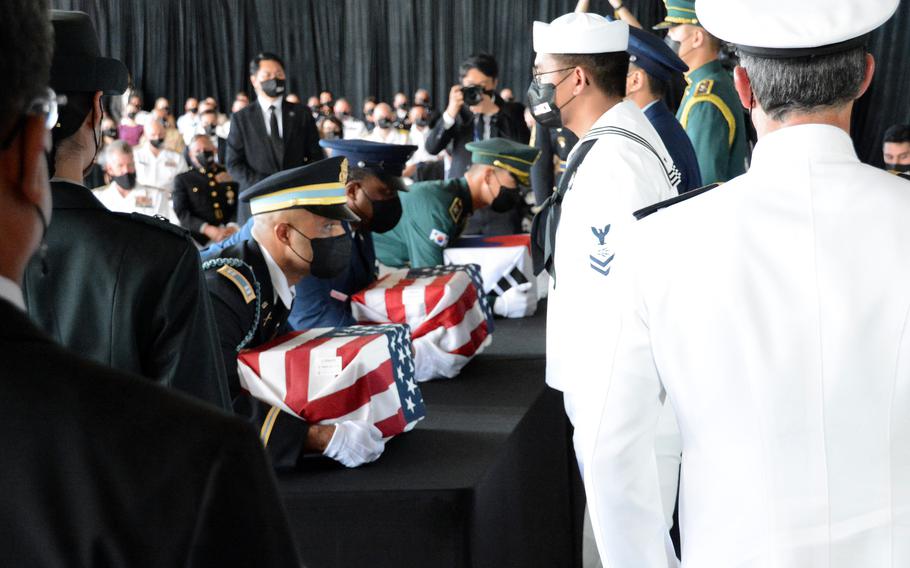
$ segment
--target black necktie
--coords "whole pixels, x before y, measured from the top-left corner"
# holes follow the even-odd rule
[[[279,129],[275,105],[269,106],[270,122],[270,136],[276,155],[279,159],[281,163],[282,153],[282,141]]]

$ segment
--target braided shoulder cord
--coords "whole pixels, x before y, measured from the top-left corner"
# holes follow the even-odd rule
[[[203,262],[202,267],[203,271],[214,269],[224,266],[229,266],[235,268],[247,268],[253,276],[253,285],[256,296],[255,305],[255,313],[253,323],[251,328],[241,342],[237,345],[236,350],[238,352],[246,346],[254,337],[259,324],[261,310],[259,301],[260,295],[260,285],[251,266],[241,260],[234,258],[215,258]]]

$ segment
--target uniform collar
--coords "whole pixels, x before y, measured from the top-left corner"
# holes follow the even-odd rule
[[[641,111],[636,104],[629,100],[623,100],[606,111],[591,127],[588,132],[575,146],[567,159],[571,159],[572,154],[586,141],[596,139],[606,135],[601,129],[604,127],[617,127],[626,129],[637,130],[639,122],[634,118],[636,113],[641,114]]]
[[[473,204],[471,195],[467,180],[466,178],[462,177],[454,180],[456,187],[456,195],[461,198],[464,209],[464,215],[469,215],[473,213]]]
[[[295,294],[294,289],[289,284],[286,276],[271,256],[266,248],[256,241],[267,267],[274,292],[287,309],[290,310]]]
[[[859,162],[850,136],[840,128],[824,124],[804,124],[783,128],[761,137],[754,148],[750,173],[792,171],[805,166],[808,162],[822,159],[826,162]]]
[[[22,292],[21,287],[11,280],[3,276],[0,276],[0,298],[8,301],[24,312],[26,309]]]
[[[685,77],[688,85],[695,84],[704,79],[724,71],[723,66],[719,60],[715,59],[688,73]]]

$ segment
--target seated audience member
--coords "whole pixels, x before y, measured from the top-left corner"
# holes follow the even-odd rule
[[[108,210],[120,213],[138,213],[151,216],[157,215],[171,221],[176,221],[171,205],[169,191],[156,187],[138,184],[133,152],[132,148],[123,141],[116,141],[105,149],[104,162],[105,171],[111,182],[105,187],[96,188],[93,193]]]
[[[365,140],[382,143],[393,144],[407,144],[407,131],[401,129],[396,127],[396,117],[395,113],[390,105],[384,102],[376,105],[372,113],[372,119],[375,127],[362,138]]]
[[[190,231],[194,239],[201,245],[221,241],[236,232],[238,228],[235,222],[238,198],[238,187],[224,168],[216,162],[216,151],[210,137],[201,134],[195,136],[188,147],[193,169],[177,176],[174,183],[173,208],[181,226]]]
[[[130,374],[99,365],[57,345],[31,321],[25,310],[22,287],[25,267],[46,236],[49,222],[53,223],[45,143],[58,118],[57,96],[46,87],[53,41],[45,0],[6,0],[0,4],[0,49],[7,55],[0,64],[7,88],[0,91],[0,282],[0,357],[3,361],[3,379],[0,383],[0,428],[4,458],[0,531],[0,562],[6,566],[199,566],[228,565],[291,567],[300,565],[289,525],[257,434],[246,424],[211,407],[174,394]],[[91,288],[92,278],[79,283]]]
[[[216,114],[217,124],[223,124],[227,120],[227,116],[219,111],[219,108],[217,100],[214,97],[210,96],[204,99],[200,104],[200,111],[204,110],[209,109],[213,110]]]
[[[235,114],[244,108],[249,105],[249,100],[245,93],[239,93],[232,104],[231,109],[231,114],[223,124],[219,125],[216,131],[219,137],[226,140],[229,138],[232,119]]]
[[[224,409],[230,408],[226,379],[218,347],[210,301],[204,285],[196,247],[186,232],[154,217],[114,213],[106,209],[82,183],[82,174],[91,164],[97,150],[97,129],[101,126],[101,95],[118,95],[126,89],[128,77],[125,67],[118,60],[100,57],[97,39],[90,18],[82,12],[52,11],[51,16],[57,53],[51,65],[50,86],[67,99],[52,131],[53,143],[48,161],[52,176],[53,222],[46,232],[44,254],[29,264],[24,282],[24,293],[30,318],[54,339],[86,357],[186,393]]]
[[[203,135],[209,138],[216,150],[216,157],[220,163],[225,163],[227,140],[219,135],[218,122],[218,113],[213,109],[210,108],[200,113],[196,135]]]
[[[237,357],[238,349],[258,347],[289,331],[287,320],[294,296],[294,287],[303,277],[333,278],[343,272],[350,262],[351,238],[344,232],[341,221],[359,221],[346,204],[347,160],[336,157],[280,172],[266,178],[243,192],[240,199],[249,200],[253,218],[251,237],[219,251],[218,256],[205,262],[207,285],[212,297],[235,411],[248,419],[263,431],[263,442],[277,468],[295,467],[306,454],[322,454],[350,468],[379,459],[384,447],[381,431],[368,422],[354,419],[330,425],[314,424],[257,400],[240,385]]]
[[[113,118],[105,116],[101,123],[102,137],[102,144],[106,146],[115,140],[119,137],[117,126]]]
[[[142,126],[144,126],[153,121],[159,122],[165,129],[164,143],[163,147],[171,151],[181,154],[185,148],[185,143],[180,133],[176,127],[176,122],[171,112],[169,100],[163,97],[159,97],[156,101],[155,106],[149,116],[149,120]]]
[[[377,104],[377,100],[375,96],[370,95],[370,96],[365,97],[362,107],[362,116],[368,132],[372,130],[375,125],[372,114]]]
[[[438,160],[441,156],[430,154],[425,147],[426,138],[430,130],[429,121],[429,112],[427,108],[422,105],[414,105],[409,112],[409,118],[411,126],[408,132],[408,144],[418,147],[417,150],[409,160],[404,175],[408,177],[412,177],[416,171],[417,164],[424,162]]]
[[[178,118],[176,125],[178,130],[184,138],[185,143],[189,144],[195,132],[199,108],[199,101],[193,97],[188,97],[185,103],[185,113]]]
[[[335,103],[333,110],[334,115],[341,121],[343,128],[343,139],[357,139],[362,137],[366,130],[364,122],[354,117],[352,107],[349,101],[345,98],[339,98]]]
[[[440,115],[439,111],[434,107],[428,90],[424,88],[420,88],[415,91],[413,98],[414,107],[419,105],[425,107],[428,111],[428,117],[430,129],[434,126]]]
[[[320,106],[328,105],[329,106],[333,106],[334,102],[334,97],[332,92],[328,90],[322,90],[319,95],[319,100]]]
[[[144,133],[144,127],[137,122],[138,108],[133,101],[126,106],[126,111],[118,127],[118,134],[117,138],[126,142],[132,146],[138,145]]]
[[[126,99],[126,106],[132,105],[137,111],[134,118],[136,123],[143,127],[149,118],[150,113],[144,110],[143,107],[144,101],[141,92],[137,89],[131,88],[125,93]]]
[[[392,105],[396,116],[395,121],[397,126],[402,129],[407,129],[411,126],[408,117],[409,103],[407,95],[402,92],[397,92],[394,96]]]
[[[344,136],[344,131],[342,123],[336,116],[328,116],[323,118],[319,126],[320,138],[326,140],[333,140],[342,139]]]
[[[314,119],[314,120],[319,118],[319,114],[320,104],[318,96],[310,96],[307,100],[307,105]]]
[[[903,124],[890,127],[885,134],[883,144],[883,157],[885,165],[885,169],[897,175],[906,179],[910,179],[910,124]]]
[[[135,166],[136,180],[139,185],[165,190],[169,193],[173,188],[173,182],[175,177],[188,169],[184,160],[179,154],[165,148],[165,142],[166,130],[159,121],[149,121],[145,127],[145,141],[133,150],[133,158]]]

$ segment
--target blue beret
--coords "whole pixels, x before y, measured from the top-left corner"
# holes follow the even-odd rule
[[[688,71],[688,67],[661,38],[649,32],[633,27],[630,32],[628,51],[630,55],[630,62],[641,68],[650,75],[665,81],[671,81],[674,76]]]
[[[363,168],[378,174],[383,174],[395,177],[401,176],[407,162],[417,149],[417,146],[409,145],[390,144],[354,139],[338,139],[334,140],[320,140],[319,144],[324,148],[331,149],[333,157],[339,156],[347,158],[351,167]]]

